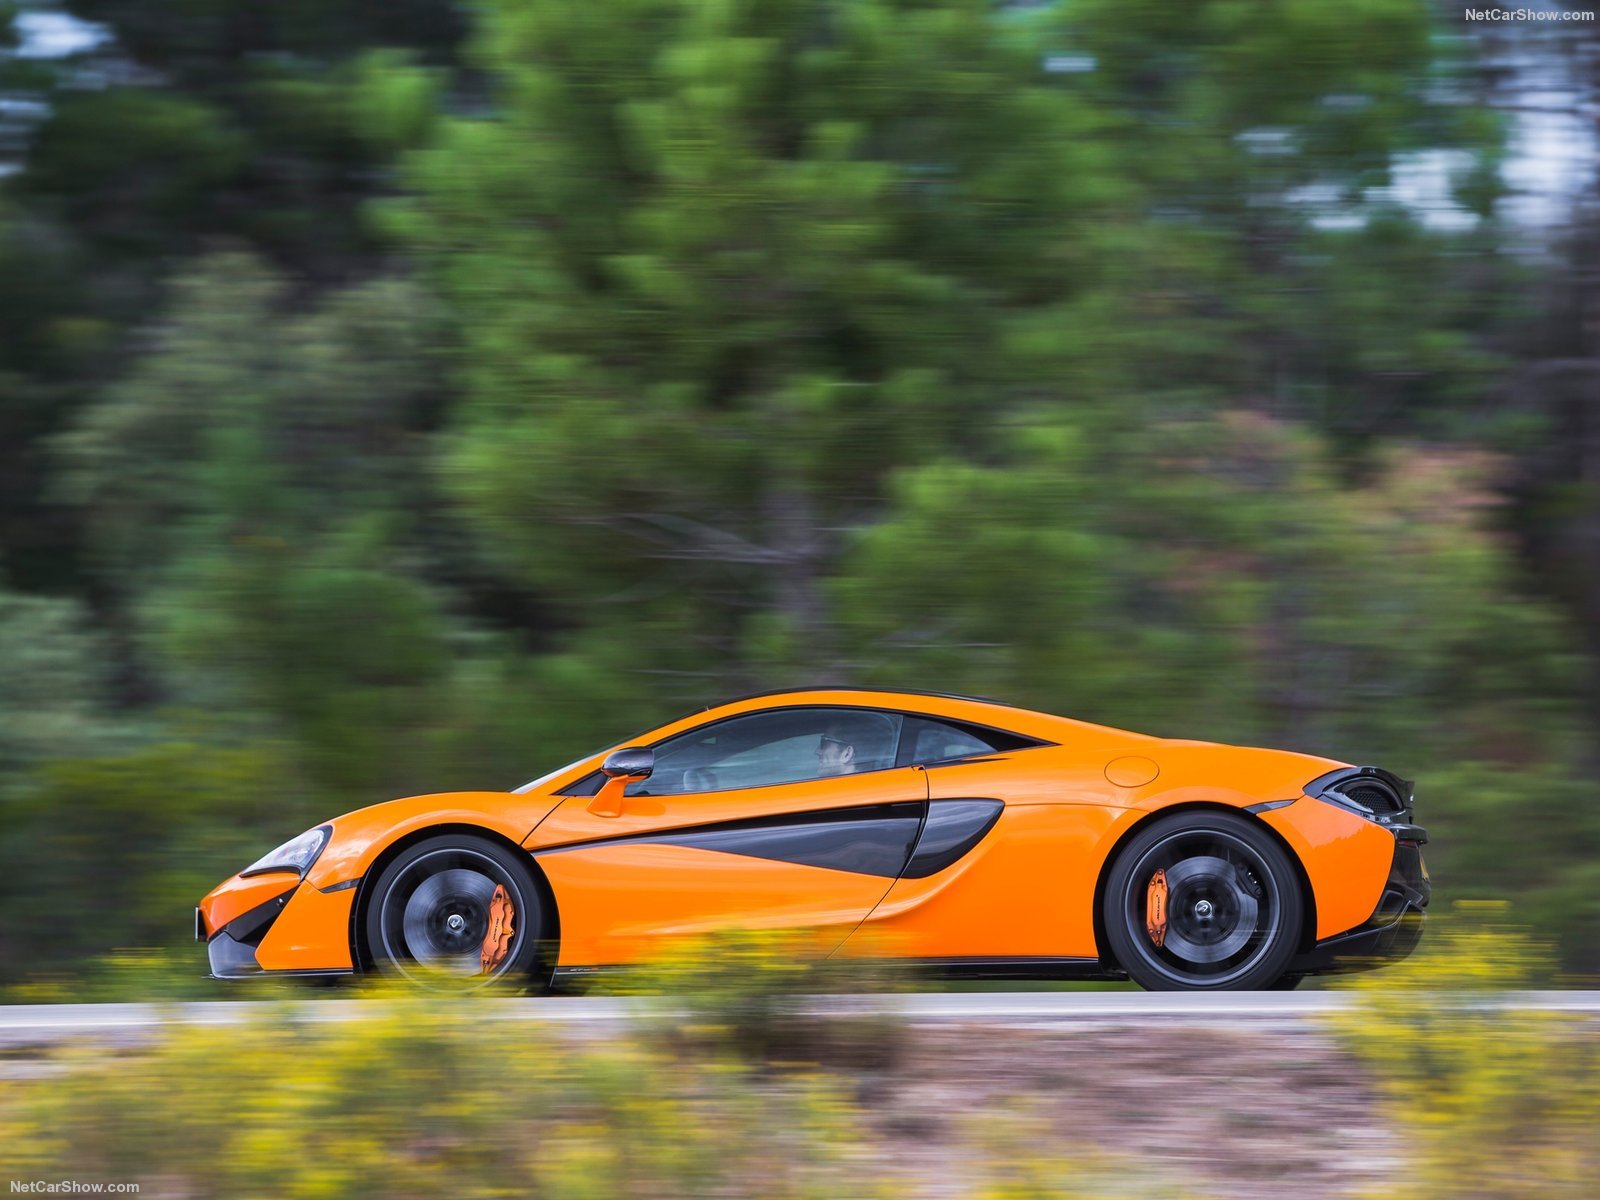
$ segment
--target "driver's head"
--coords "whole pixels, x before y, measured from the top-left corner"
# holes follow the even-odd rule
[[[822,734],[816,751],[820,774],[824,776],[840,775],[856,770],[856,750],[853,733],[841,726],[835,725]]]

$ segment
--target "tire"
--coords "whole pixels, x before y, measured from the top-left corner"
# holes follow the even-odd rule
[[[376,972],[422,982],[472,986],[499,980],[528,980],[540,963],[545,914],[540,891],[531,870],[518,853],[489,840],[463,835],[440,835],[408,847],[381,872],[365,906],[364,929],[367,949]],[[499,887],[504,889],[511,932],[488,967],[484,948]]]
[[[1284,975],[1275,981],[1266,985],[1264,990],[1281,991],[1295,990],[1300,987],[1306,977],[1302,975]]]
[[[1271,835],[1243,815],[1206,810],[1182,812],[1158,819],[1139,831],[1120,853],[1111,870],[1104,895],[1103,919],[1112,955],[1133,980],[1148,990],[1243,990],[1269,988],[1279,981],[1297,950],[1303,915],[1303,899],[1292,861]],[[1151,933],[1148,908],[1160,908],[1157,892],[1165,897],[1165,922],[1157,918],[1158,933]]]

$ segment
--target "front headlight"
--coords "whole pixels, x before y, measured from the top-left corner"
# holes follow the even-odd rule
[[[324,825],[308,831],[285,843],[261,858],[239,873],[243,877],[273,872],[293,872],[303,877],[325,847],[331,837],[332,825]]]

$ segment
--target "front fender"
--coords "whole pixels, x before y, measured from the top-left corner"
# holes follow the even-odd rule
[[[400,839],[438,825],[477,827],[520,845],[560,801],[561,797],[486,792],[482,793],[451,793],[405,798],[375,805],[334,818],[330,842],[305,879],[322,890],[363,877],[383,851]]]

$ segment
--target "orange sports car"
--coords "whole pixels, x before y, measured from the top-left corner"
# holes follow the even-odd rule
[[[196,935],[207,943],[212,975],[391,973],[525,978],[541,984],[641,959],[665,939],[731,927],[805,930],[822,953],[892,956],[963,974],[1134,980],[1149,989],[1290,988],[1306,975],[1365,967],[1405,956],[1417,945],[1430,892],[1410,785],[1387,771],[1291,752],[1151,737],[971,697],[822,687],[747,697],[709,708],[568,764],[514,791],[450,793],[389,801],[335,818],[287,842],[209,893],[196,911]]]

